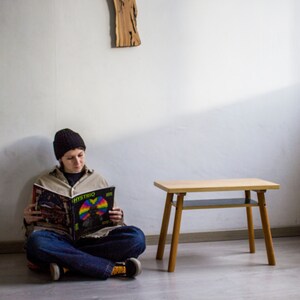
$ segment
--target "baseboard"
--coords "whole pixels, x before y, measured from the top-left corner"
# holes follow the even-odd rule
[[[201,242],[218,241],[239,240],[248,239],[248,230],[247,229],[243,230],[238,230],[222,231],[208,232],[180,233],[179,239],[179,243],[194,243]],[[291,227],[275,228],[271,229],[272,236],[273,238],[286,237],[300,236],[300,225],[295,227]],[[159,235],[146,235],[147,245],[158,245]],[[263,238],[263,229],[255,229],[255,238]],[[172,235],[170,234],[167,235],[166,243],[170,244]]]
[[[24,241],[11,241],[9,242],[0,242],[0,254],[21,253],[22,252],[24,252]]]
[[[214,241],[218,241],[239,240],[248,239],[248,230],[231,230],[229,231],[201,232],[189,233],[181,233],[179,239],[179,243],[192,243]],[[0,254],[19,253],[24,252],[24,241],[13,241],[9,242],[0,242]],[[286,237],[291,237],[300,236],[300,225],[295,227],[291,227],[275,228],[271,229],[272,234],[273,238]],[[146,238],[147,245],[158,245],[159,235],[147,235]],[[255,238],[263,238],[263,233],[262,229],[255,229]],[[171,234],[168,233],[166,243],[169,244],[171,240]]]

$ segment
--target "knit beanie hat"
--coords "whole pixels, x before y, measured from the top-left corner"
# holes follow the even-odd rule
[[[58,160],[67,152],[70,150],[78,148],[83,148],[85,151],[86,147],[85,144],[83,140],[79,134],[75,132],[70,129],[66,128],[59,131],[55,134],[53,145],[54,149],[54,152],[57,159]]]

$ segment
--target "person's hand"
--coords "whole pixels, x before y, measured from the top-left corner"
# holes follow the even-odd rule
[[[43,218],[40,211],[36,211],[35,208],[35,204],[29,204],[24,210],[24,216],[25,222],[28,224],[32,224],[30,223],[36,222],[42,219],[44,219]]]
[[[121,208],[117,207],[113,207],[112,210],[109,211],[110,219],[112,222],[116,223],[120,222],[123,218],[123,212]]]

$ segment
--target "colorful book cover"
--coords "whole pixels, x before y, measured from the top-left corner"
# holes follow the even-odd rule
[[[68,233],[75,240],[83,236],[97,231],[104,227],[111,226],[113,225],[109,218],[109,210],[112,209],[114,202],[115,187],[109,187],[78,194],[71,198],[54,192],[36,184],[33,185],[33,202],[36,203],[36,210],[41,212],[43,220],[37,222],[37,226],[60,231]]]

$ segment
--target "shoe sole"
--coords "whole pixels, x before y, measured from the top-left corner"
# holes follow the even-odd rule
[[[58,265],[54,263],[51,263],[50,265],[50,269],[51,277],[53,281],[58,281],[60,277],[60,270]]]

